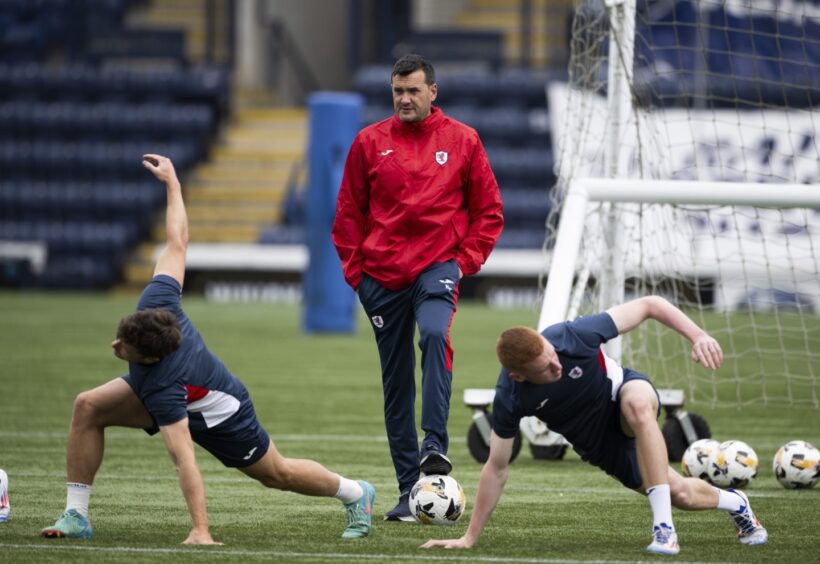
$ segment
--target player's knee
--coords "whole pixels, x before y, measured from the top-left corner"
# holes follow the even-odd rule
[[[77,395],[74,401],[73,410],[73,417],[74,421],[91,422],[99,418],[99,411],[93,398],[93,393],[90,391],[85,391]]]
[[[448,331],[446,327],[433,327],[420,325],[419,332],[419,343],[422,348],[429,345],[437,343],[443,344],[446,343]]]
[[[670,490],[671,501],[674,506],[681,509],[686,509],[690,507],[692,502],[692,494],[689,488],[684,485],[677,486],[673,485]]]
[[[622,400],[621,405],[621,409],[631,426],[654,423],[656,420],[656,407],[652,401],[645,397],[638,395],[633,395]]]
[[[264,486],[269,488],[287,491],[291,490],[294,482],[295,474],[287,460],[283,458],[273,465],[270,471],[261,481]]]

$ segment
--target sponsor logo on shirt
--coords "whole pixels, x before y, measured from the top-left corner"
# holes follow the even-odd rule
[[[378,328],[382,328],[384,324],[384,320],[383,320],[382,316],[376,315],[371,318],[373,325]]]
[[[394,152],[394,150],[392,149],[386,149],[388,150],[381,151],[380,154],[382,156],[386,156]]]
[[[442,166],[447,162],[448,158],[448,153],[444,151],[437,151],[435,154],[435,159],[438,164]]]
[[[549,400],[549,398],[547,398],[540,402],[539,404],[536,408],[536,410],[540,410],[541,409],[546,405]]]

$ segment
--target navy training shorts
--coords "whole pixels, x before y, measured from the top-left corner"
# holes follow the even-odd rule
[[[643,481],[641,476],[637,458],[635,439],[626,435],[622,430],[620,402],[615,401],[607,416],[609,420],[606,440],[602,442],[605,446],[600,462],[596,465],[630,489],[636,489],[640,487]],[[658,416],[660,412],[660,398],[654,385],[648,377],[634,370],[624,367],[623,370],[624,374],[621,386],[632,380],[645,380],[651,384],[658,398]],[[620,395],[620,388],[618,394],[618,400]]]

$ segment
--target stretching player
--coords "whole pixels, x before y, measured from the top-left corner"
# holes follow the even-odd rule
[[[497,382],[493,410],[494,429],[491,437],[490,456],[481,473],[474,507],[468,529],[461,539],[427,541],[422,547],[469,548],[475,545],[500,498],[507,476],[513,442],[521,417],[534,415],[569,440],[582,459],[602,469],[626,486],[648,496],[653,515],[653,540],[646,550],[652,553],[674,555],[680,551],[672,518],[671,505],[685,510],[720,509],[727,511],[735,525],[740,542],[749,546],[767,542],[767,533],[751,510],[747,496],[739,491],[718,489],[697,478],[684,478],[668,466],[666,445],[657,422],[659,400],[656,389],[646,376],[618,364],[603,353],[601,344],[633,329],[648,319],[654,319],[675,330],[692,343],[692,359],[710,369],[717,369],[722,362],[723,354],[719,344],[677,308],[663,298],[650,296],[616,306],[605,312],[550,326],[540,334],[530,328],[516,327],[502,333],[495,348],[503,368]]]
[[[192,520],[192,528],[183,544],[217,544],[209,532],[204,483],[195,458],[194,441],[229,467],[234,467],[268,487],[314,496],[335,497],[344,503],[348,523],[342,538],[359,538],[369,535],[375,490],[368,482],[350,480],[333,473],[314,461],[283,458],[259,423],[247,389],[208,348],[180,305],[188,239],[188,224],[180,186],[171,160],[153,153],[143,157],[143,165],[165,184],[167,193],[166,227],[167,245],[158,258],[153,277],[138,302],[137,312],[121,320],[112,346],[115,356],[129,363],[129,374],[76,396],[67,445],[67,507],[55,524],[42,530],[43,538],[89,538],[93,534],[87,510],[93,481],[102,460],[105,428],[112,426],[143,428],[150,434],[160,433],[178,474],[180,486]]]

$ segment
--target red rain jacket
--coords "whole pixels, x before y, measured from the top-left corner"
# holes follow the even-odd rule
[[[395,116],[364,128],[353,141],[347,157],[332,231],[333,241],[341,260],[346,281],[355,289],[365,272],[391,291],[411,286],[419,274],[432,264],[455,259],[464,275],[475,274],[487,259],[503,229],[502,205],[498,185],[476,130],[446,116],[439,108],[432,107],[430,115],[420,122],[403,122]]]

